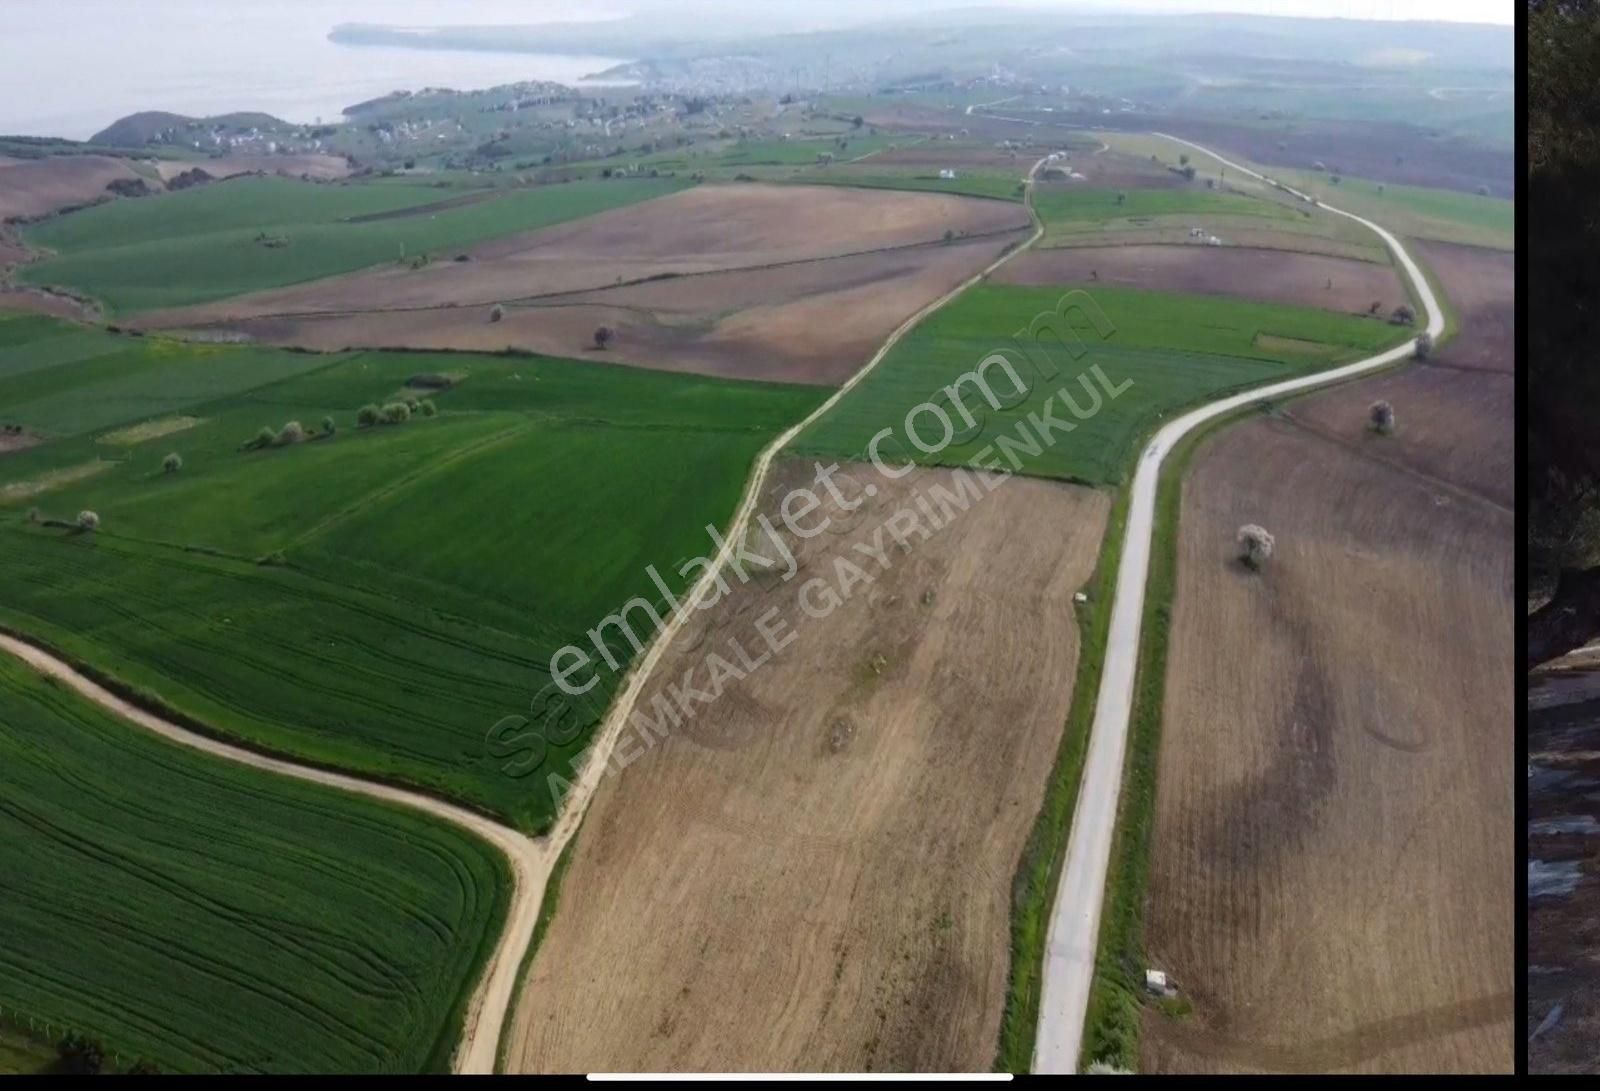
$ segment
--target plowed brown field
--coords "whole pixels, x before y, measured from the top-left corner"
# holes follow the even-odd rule
[[[702,186],[661,199],[478,246],[467,261],[436,262],[418,271],[391,267],[144,317],[148,328],[208,328],[242,332],[260,341],[317,348],[400,347],[494,351],[511,348],[587,358],[597,326],[610,325],[617,337],[598,359],[671,370],[828,384],[850,376],[901,321],[993,260],[1004,247],[1025,238],[1029,217],[1021,204],[935,194],[797,186]],[[504,321],[491,323],[489,312],[497,302],[507,308]]]
[[[652,1070],[984,1070],[992,1063],[1007,974],[1012,873],[1039,804],[1067,714],[1078,650],[1071,595],[1091,574],[1109,508],[1106,494],[1042,481],[1010,479],[924,539],[908,530],[905,551],[882,535],[887,568],[867,555],[877,528],[936,484],[953,488],[951,472],[919,470],[893,483],[866,467],[842,491],[850,498],[869,482],[878,486],[847,532],[794,541],[802,570],[789,582],[756,579],[689,624],[646,690],[640,708],[670,685],[706,690],[711,652],[737,663],[768,651],[759,627],[790,643],[658,741],[617,744],[632,760],[600,786],[577,839],[552,924],[529,970],[506,1053],[512,1071]],[[824,618],[803,613],[796,592],[811,577],[838,588],[846,560],[871,576]],[[778,469],[765,509],[815,469],[796,461]],[[815,590],[807,601],[819,613],[826,597]]]
[[[1512,376],[1450,364],[1466,353],[1481,368],[1510,369],[1510,331],[1480,314],[1512,299],[1508,266],[1494,290],[1457,294],[1431,247],[1422,248],[1450,292],[1464,327],[1501,334],[1448,343],[1438,360],[1292,402],[1285,418],[1244,422],[1204,442],[1184,486],[1145,922],[1148,959],[1171,973],[1194,1010],[1179,1019],[1147,1010],[1142,1037],[1142,1068],[1155,1071],[1510,1070],[1514,1051],[1514,740]],[[1234,532],[1248,522],[1274,533],[1278,551],[1260,576],[1234,562]],[[1395,404],[1399,430],[1386,438],[1365,432],[1366,407],[1381,396]]]

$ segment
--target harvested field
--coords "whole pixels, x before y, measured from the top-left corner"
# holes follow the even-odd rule
[[[398,347],[498,351],[508,348],[721,377],[836,385],[855,372],[899,322],[997,257],[1003,242],[993,239],[780,267],[669,279],[509,306],[502,321],[490,323],[487,306],[261,319],[226,324],[258,341],[327,350],[349,347]],[[603,324],[616,331],[611,347],[602,353],[593,349],[593,331]]]
[[[1407,472],[1425,474],[1511,511],[1514,504],[1514,289],[1514,254],[1442,243],[1414,243],[1443,285],[1460,318],[1461,330],[1428,362],[1299,400],[1288,406],[1288,417],[1326,439]],[[1385,438],[1367,429],[1368,409],[1376,400],[1388,400],[1396,412],[1397,430]]]
[[[765,653],[761,625],[781,650],[766,667],[730,683],[663,739],[624,733],[613,764],[625,769],[602,782],[574,846],[554,919],[530,968],[507,1047],[508,1068],[526,1072],[602,1070],[985,1070],[992,1064],[1007,972],[1012,878],[1064,728],[1077,652],[1071,593],[1090,576],[1109,507],[1105,493],[1015,477],[921,542],[913,530],[907,552],[882,537],[888,570],[862,553],[887,516],[933,486],[955,487],[950,471],[921,469],[892,484],[864,467],[841,490],[852,499],[870,477],[879,493],[850,517],[850,530],[801,541],[799,580],[757,576],[689,625],[646,690],[640,708],[691,671],[704,689],[710,654]],[[810,577],[836,587],[846,558],[860,563],[867,580],[825,618],[802,615],[796,592]],[[815,472],[809,463],[780,466],[767,506]],[[818,614],[827,609],[815,586],[806,601]]]
[[[1351,450],[1281,420],[1259,419],[1227,429],[1200,448],[1183,494],[1144,936],[1149,963],[1169,971],[1193,1011],[1176,1019],[1147,1007],[1141,1037],[1144,1071],[1510,1071],[1514,1053],[1513,759],[1513,514]],[[1277,549],[1264,574],[1251,575],[1234,560],[1236,529],[1257,522],[1276,535]],[[1363,404],[1372,397],[1363,382],[1348,389]]]
[[[945,196],[806,186],[700,186],[652,201],[469,247],[467,262],[438,262],[421,269],[382,268],[148,317],[149,323],[167,326],[238,317],[455,305],[477,305],[604,288],[656,276],[748,268],[940,241],[946,229],[971,236],[1026,229],[1029,219],[1022,205]]]
[[[143,178],[126,160],[108,156],[60,156],[0,165],[0,222],[10,219],[29,219],[110,198],[105,186],[119,179],[133,180]]]
[[[1392,266],[1320,255],[1234,247],[1192,245],[1059,248],[1031,251],[1006,264],[993,278],[996,282],[1033,285],[1089,282],[1093,272],[1101,283],[1126,287],[1198,294],[1231,296],[1365,314],[1373,302],[1381,302],[1380,313],[1386,314],[1408,298]]]
[[[1432,241],[1414,241],[1417,254],[1437,278],[1460,318],[1460,333],[1439,352],[1437,363],[1510,372],[1515,370],[1515,253]]]
[[[287,177],[332,180],[346,177],[351,173],[350,164],[343,156],[312,154],[289,155],[235,155],[190,161],[182,160],[159,160],[152,164],[164,183],[179,175],[196,167],[216,178],[222,178],[249,173],[279,174]]]
[[[1337,388],[1289,404],[1287,416],[1311,431],[1364,457],[1390,464],[1403,472],[1421,473],[1495,504],[1510,513],[1515,503],[1514,420],[1515,383],[1512,374],[1472,373],[1445,367],[1412,364],[1402,371]],[[1393,434],[1380,437],[1367,426],[1370,405],[1384,399],[1395,408],[1397,428]]]
[[[850,375],[900,321],[996,258],[1003,246],[1022,238],[1029,218],[1022,205],[937,195],[814,187],[745,185],[695,188],[642,205],[478,246],[465,262],[438,262],[419,270],[387,268],[150,316],[144,325],[172,329],[226,329],[265,342],[323,349],[359,346],[499,351],[510,347],[568,356],[591,353],[595,328],[608,325],[618,334],[602,358],[641,366],[716,375],[833,384]],[[491,322],[489,311],[496,302],[507,305],[503,321]],[[966,237],[943,243],[946,230]]]

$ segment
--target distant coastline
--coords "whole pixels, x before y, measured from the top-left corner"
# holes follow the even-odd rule
[[[193,34],[170,20],[147,18],[143,8],[103,8],[104,18],[116,24],[103,35],[71,40],[54,33],[45,8],[25,5],[7,15],[17,21],[5,64],[0,66],[0,135],[86,139],[121,117],[150,110],[196,117],[259,111],[299,124],[340,122],[344,108],[398,91],[412,91],[431,86],[470,91],[526,81],[555,82],[577,87],[628,83],[600,75],[628,62],[629,52],[593,53],[577,50],[499,52],[332,40],[329,23],[234,16],[226,37],[207,37],[199,25]],[[196,6],[190,22],[221,17],[217,12]],[[161,64],[128,64],[129,56],[161,57]],[[95,72],[94,79],[63,79],[63,72]]]

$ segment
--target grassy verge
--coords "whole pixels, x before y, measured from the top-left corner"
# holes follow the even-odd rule
[[[31,1030],[26,1016],[18,1016],[13,1012],[7,1011],[0,1015],[0,1076],[43,1074],[55,1073],[58,1062],[57,1046],[50,1036],[51,1031],[46,1024],[35,1023]],[[55,1028],[58,1037],[66,1033],[65,1028]]]
[[[1158,489],[1154,534],[1147,583],[1128,749],[1102,913],[1095,975],[1091,987],[1083,1038],[1081,1066],[1098,1060],[1128,1071],[1136,1070],[1141,1012],[1143,1005],[1143,905],[1148,866],[1148,849],[1155,797],[1167,654],[1176,571],[1176,554],[1182,480],[1194,453],[1207,436],[1243,418],[1271,411],[1271,402],[1246,407],[1207,423],[1183,439],[1164,464]]]
[[[1084,589],[1089,601],[1078,614],[1079,654],[1072,702],[1055,764],[1046,787],[1044,801],[1020,858],[1012,886],[1011,960],[994,1070],[1022,1073],[1030,1070],[1036,1035],[1043,959],[1052,906],[1076,804],[1099,685],[1126,522],[1127,490],[1120,490],[1113,505],[1094,574]]]

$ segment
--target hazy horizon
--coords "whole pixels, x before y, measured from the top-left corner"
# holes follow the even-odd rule
[[[441,85],[466,90],[522,80],[552,80],[569,83],[628,58],[349,47],[328,42],[327,33],[340,22],[371,22],[405,26],[496,25],[603,20],[638,13],[684,13],[684,5],[662,0],[613,0],[581,9],[552,0],[267,0],[219,5],[201,0],[151,0],[135,7],[115,0],[71,0],[72,17],[64,19],[61,0],[7,0],[7,34],[0,42],[0,134],[85,138],[122,116],[147,109],[201,115],[247,110],[269,112],[298,123],[337,119],[344,107],[391,91]],[[1508,0],[1249,0],[1139,0],[1115,4],[1081,0],[935,0],[933,6],[913,0],[886,0],[868,7],[851,0],[819,0],[751,11],[728,0],[699,0],[694,9],[718,11],[718,26],[815,30],[913,14],[935,18],[938,10],[993,8],[1015,11],[1118,12],[1146,15],[1239,14],[1372,20],[1412,19],[1510,24],[1515,10]]]

